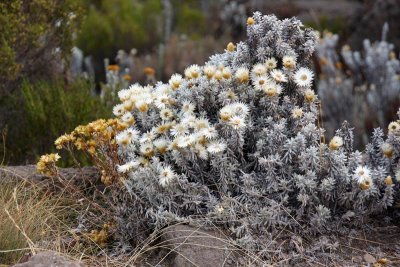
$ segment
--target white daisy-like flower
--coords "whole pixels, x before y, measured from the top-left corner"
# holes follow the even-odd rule
[[[154,103],[155,104],[157,108],[162,109],[166,108],[169,103],[170,98],[169,97],[167,94],[159,94],[161,95],[157,95],[157,97]]]
[[[177,146],[181,148],[183,148],[187,147],[192,144],[196,142],[197,140],[197,138],[192,134],[189,135],[181,136],[178,137],[177,142]]]
[[[303,115],[303,110],[300,108],[294,108],[292,111],[292,117],[295,119],[301,118]]]
[[[249,79],[249,70],[247,68],[243,67],[239,68],[238,68],[235,74],[236,79],[240,82],[242,83],[246,83]]]
[[[268,58],[265,62],[264,65],[266,66],[268,70],[272,70],[276,68],[277,66],[277,60],[275,58],[271,57],[272,58]]]
[[[306,101],[310,103],[314,102],[316,98],[316,96],[313,90],[312,89],[308,89],[304,91],[304,96]]]
[[[118,92],[118,96],[121,102],[123,102],[129,99],[130,99],[131,95],[131,91],[128,89],[123,89]]]
[[[117,171],[121,173],[126,173],[130,171],[139,167],[140,166],[140,162],[136,160],[132,160],[134,161],[130,161],[122,165],[117,165]]]
[[[169,141],[167,139],[163,138],[159,138],[155,140],[154,141],[153,143],[157,150],[162,154],[164,154],[168,149],[169,145]]]
[[[116,138],[116,141],[119,146],[127,146],[132,143],[132,139],[131,137],[126,130],[117,134],[115,138]]]
[[[296,58],[293,56],[284,56],[282,59],[282,64],[286,69],[293,70],[295,68],[296,64]]]
[[[134,123],[135,121],[135,120],[131,112],[128,112],[124,114],[121,118],[122,121],[130,125]]]
[[[222,77],[225,79],[230,79],[232,77],[232,73],[231,68],[228,67],[224,67],[222,70]]]
[[[170,129],[171,135],[176,136],[180,136],[187,135],[188,133],[188,129],[187,125],[183,124],[184,123],[179,123],[172,127],[171,131]]]
[[[218,131],[213,127],[208,127],[210,128],[205,128],[201,129],[199,133],[204,136],[208,139],[212,139],[218,137]]]
[[[275,69],[270,72],[270,75],[275,81],[280,82],[287,82],[288,80],[287,81],[287,76],[280,70]]]
[[[134,105],[133,100],[132,102],[129,98],[129,100],[127,100],[123,102],[124,108],[126,111],[132,111],[134,107]]]
[[[389,134],[400,133],[400,122],[396,121],[391,122],[388,126],[388,132]]]
[[[294,76],[294,80],[297,85],[303,87],[307,87],[311,86],[313,79],[314,75],[312,71],[309,69],[304,67],[301,67],[295,72]]]
[[[201,159],[207,160],[208,158],[208,153],[206,147],[202,145],[197,143],[194,148],[196,152]]]
[[[152,142],[156,137],[157,136],[154,130],[151,130],[147,132],[142,134],[142,137],[140,139],[140,143]]]
[[[199,118],[201,119],[196,119],[195,121],[195,125],[194,125],[196,130],[199,131],[204,128],[209,128],[210,125],[208,120],[204,118]]]
[[[185,77],[188,79],[194,79],[199,77],[201,73],[201,68],[196,64],[194,64],[185,69],[184,74],[185,72]]]
[[[282,90],[282,87],[280,85],[273,81],[269,81],[264,87],[263,90],[266,95],[270,97],[274,97],[281,94]]]
[[[264,87],[270,80],[267,75],[261,75],[263,76],[258,76],[253,79],[253,83],[255,90],[260,91],[262,91]]]
[[[159,179],[159,183],[162,187],[166,187],[170,185],[177,177],[177,175],[172,169],[170,166],[166,166],[160,170]]]
[[[249,113],[250,109],[247,104],[240,102],[236,102],[238,103],[232,103],[231,105],[235,113],[241,116],[247,116]]]
[[[213,78],[219,81],[222,80],[223,76],[222,71],[221,70],[217,70],[214,75]]]
[[[208,79],[212,79],[217,69],[216,66],[212,65],[206,65],[205,67],[204,65],[203,71],[206,76]]]
[[[128,88],[129,92],[130,90],[131,96],[134,95],[141,94],[139,93],[143,92],[144,88],[138,84],[137,83],[132,85]]]
[[[131,128],[124,130],[128,135],[130,137],[132,142],[134,142],[138,141],[141,133],[136,129],[134,128]]]
[[[194,103],[193,105],[190,101],[183,101],[182,104],[182,111],[185,113],[192,113],[195,109]]]
[[[258,76],[262,76],[266,74],[268,69],[267,68],[264,64],[259,63],[254,65],[251,72],[252,74],[253,75],[257,77]]]
[[[224,107],[220,110],[220,117],[222,121],[228,121],[234,114],[234,110],[231,105],[228,105]]]
[[[361,184],[370,178],[370,173],[371,173],[369,169],[365,166],[358,166],[355,171],[354,173],[354,177],[360,185]]]
[[[147,101],[142,100],[138,100],[137,102],[136,100],[135,107],[141,112],[147,112],[149,108],[149,105],[145,102]]]
[[[216,154],[225,151],[225,150],[227,146],[225,143],[218,141],[214,141],[216,142],[212,142],[207,145],[207,151],[212,154]]]
[[[235,129],[238,130],[244,128],[246,126],[245,119],[241,116],[233,116],[233,117],[229,119],[228,123]]]
[[[169,85],[175,90],[179,88],[183,81],[183,79],[182,75],[178,74],[173,74],[175,75],[172,75],[169,81]]]
[[[338,136],[334,136],[331,140],[329,144],[329,146],[332,150],[336,150],[343,146],[343,140],[342,138]]]
[[[155,95],[166,94],[167,94],[167,95],[172,93],[174,91],[170,88],[172,87],[167,85],[168,84],[164,84],[160,82],[156,84],[156,89],[155,87],[154,93]]]
[[[174,117],[174,114],[172,110],[167,108],[166,109],[162,109],[159,114],[160,114],[160,118],[165,121],[170,120]]]
[[[154,152],[154,147],[152,143],[148,142],[149,143],[145,143],[141,144],[140,148],[139,150],[142,155],[146,157],[151,157],[153,156],[155,151]]]
[[[118,117],[119,117],[125,114],[125,109],[123,104],[117,104],[117,105],[113,107],[113,114]]]
[[[194,128],[195,126],[196,120],[197,120],[195,116],[191,113],[184,113],[184,115],[181,119],[181,122],[179,123],[187,125],[188,128]]]
[[[393,146],[389,143],[384,143],[381,145],[381,149],[383,153],[386,157],[390,157],[389,158],[393,156],[394,149]]]

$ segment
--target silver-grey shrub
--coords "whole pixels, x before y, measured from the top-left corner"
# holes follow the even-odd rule
[[[393,205],[398,186],[400,149],[400,122],[393,122],[388,137],[379,129],[375,129],[372,140],[363,153],[353,149],[353,129],[345,122],[334,138],[325,144],[322,140],[324,132],[319,123],[319,99],[311,89],[313,74],[308,65],[318,40],[316,33],[294,18],[281,20],[272,15],[264,16],[257,12],[248,21],[247,40],[236,45],[229,44],[225,53],[213,55],[204,66],[192,65],[186,69],[184,77],[177,73],[165,84],[160,82],[153,86],[134,85],[119,92],[122,103],[113,108],[115,115],[128,123],[135,117],[135,124],[116,136],[123,165],[115,166],[124,178],[124,198],[134,199],[136,204],[127,204],[122,201],[124,216],[117,217],[119,233],[125,241],[132,237],[134,223],[129,215],[129,211],[138,212],[138,204],[155,229],[177,222],[197,223],[206,226],[217,225],[230,231],[238,245],[255,250],[268,257],[270,248],[280,246],[274,237],[285,230],[303,234],[314,234],[336,232],[348,233],[353,226],[364,226],[373,213],[387,218],[387,209]]]
[[[363,41],[363,51],[354,51],[347,45],[342,47],[340,53],[336,52],[340,50],[338,43],[339,39],[338,35],[325,32],[316,50],[320,65],[322,74],[317,86],[319,95],[321,99],[325,126],[328,132],[332,133],[344,119],[356,127],[357,144],[366,144],[368,140],[368,133],[374,127],[385,127],[393,118],[400,104],[400,62],[394,51],[394,45],[387,42],[386,37],[389,25],[385,24],[382,33],[382,41],[372,42],[367,39]]]

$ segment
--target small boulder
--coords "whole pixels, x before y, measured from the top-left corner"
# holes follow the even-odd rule
[[[26,262],[17,264],[12,267],[85,267],[85,266],[82,262],[71,261],[60,255],[54,252],[41,252],[37,254],[29,258],[30,259]]]
[[[222,232],[216,231],[202,230],[195,227],[184,225],[174,225],[163,230],[161,243],[169,248],[169,254],[168,256],[171,266],[188,267],[198,266],[207,267],[232,266],[235,261],[235,248],[232,243]]]

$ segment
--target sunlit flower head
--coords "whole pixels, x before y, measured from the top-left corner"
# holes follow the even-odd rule
[[[271,71],[270,72],[270,76],[277,82],[287,82],[287,76],[280,70],[275,69]]]
[[[194,64],[185,69],[184,74],[185,72],[185,77],[188,79],[195,79],[199,77],[201,73],[201,69],[198,65]]]
[[[381,147],[382,151],[385,156],[389,158],[393,156],[394,149],[392,145],[388,143],[383,143]]]
[[[150,130],[152,131],[149,131],[145,133],[143,133],[139,141],[140,141],[140,143],[152,142],[156,137],[156,132],[155,134],[154,130]]]
[[[217,69],[216,66],[212,65],[205,65],[203,69],[204,73],[208,79],[212,79]]]
[[[273,81],[271,81],[264,85],[264,86],[263,90],[265,94],[269,97],[274,97],[280,95],[282,91],[282,87],[280,85]]]
[[[252,72],[252,75],[257,76],[262,76],[266,74],[268,69],[267,68],[264,64],[259,63],[254,65],[251,72]]]
[[[199,131],[202,129],[211,127],[210,126],[210,125],[208,120],[204,118],[199,118],[201,119],[196,119],[195,122],[195,128],[198,132]]]
[[[264,65],[266,66],[268,70],[272,70],[276,68],[277,66],[277,60],[275,58],[271,57],[272,58],[268,58],[265,62]]]
[[[216,154],[225,151],[226,147],[227,147],[225,143],[219,141],[215,141],[210,143],[207,145],[207,151],[212,154]]]
[[[208,128],[204,128],[200,130],[200,134],[204,136],[208,139],[212,139],[218,137],[218,133],[216,129],[214,127],[210,127]]]
[[[125,109],[123,104],[117,104],[117,105],[113,107],[113,114],[118,117],[119,117],[125,114]]]
[[[369,179],[370,177],[370,173],[371,173],[369,169],[365,166],[358,166],[355,171],[354,173],[354,177],[359,184],[363,183],[364,181]]]
[[[244,83],[248,82],[249,78],[249,70],[247,68],[243,67],[239,68],[238,68],[235,74],[235,76],[236,80],[240,82],[240,83]]]
[[[130,99],[131,95],[131,91],[128,89],[123,89],[118,92],[118,96],[121,102],[123,102],[129,99]]]
[[[232,73],[231,68],[228,67],[224,67],[222,70],[222,77],[225,79],[230,79],[232,77]]]
[[[156,100],[154,102],[155,106],[159,109],[163,109],[167,107],[169,105],[169,101],[170,99],[168,95],[166,94],[159,94],[158,96],[157,94]]]
[[[159,114],[160,114],[160,118],[163,120],[168,121],[166,120],[171,120],[174,116],[174,114],[172,110],[167,108],[166,109],[162,109]]]
[[[238,130],[244,128],[246,126],[245,119],[241,116],[234,116],[230,118],[228,122],[234,129]]]
[[[195,109],[195,108],[194,104],[189,101],[184,101],[182,104],[182,112],[187,113],[192,113]]]
[[[331,140],[329,144],[330,149],[335,150],[336,150],[343,146],[343,140],[342,138],[338,136],[334,136]]]
[[[292,56],[284,56],[282,59],[282,64],[286,69],[293,70],[295,68],[296,64],[296,58]]]
[[[312,89],[308,89],[304,91],[304,96],[306,101],[310,103],[314,102],[316,100],[316,96],[313,90]]]
[[[178,147],[183,148],[187,147],[195,143],[197,138],[192,134],[189,135],[179,136],[177,140],[177,143]]]
[[[258,76],[253,79],[253,83],[255,90],[260,91],[262,91],[263,90],[265,85],[269,82],[270,82],[270,79],[265,75],[261,76]]]
[[[175,90],[179,88],[183,81],[182,75],[178,74],[173,74],[175,75],[172,75],[169,81],[170,86]]]
[[[164,138],[159,138],[155,140],[154,141],[153,143],[159,153],[163,154],[167,152],[169,145],[169,141]]]
[[[301,118],[303,115],[303,110],[300,108],[294,108],[292,111],[292,117],[295,119]]]
[[[188,134],[188,129],[187,125],[183,124],[184,123],[181,123],[174,125],[170,131],[172,136],[182,136]]]
[[[244,116],[243,117],[248,115],[250,110],[249,106],[247,104],[240,102],[236,102],[238,103],[234,103],[230,104],[231,107],[235,114],[242,116]]]
[[[152,143],[144,143],[142,144],[141,144],[140,148],[140,152],[143,156],[148,157],[149,157],[149,158],[153,156],[155,152],[154,149],[154,147]]]
[[[160,170],[159,179],[159,183],[162,187],[166,187],[170,185],[176,178],[177,180],[177,175],[172,169],[170,166],[166,166]]]
[[[135,123],[135,119],[132,114],[131,112],[128,112],[124,114],[121,118],[122,121],[130,125],[134,124]]]
[[[400,123],[398,121],[394,121],[390,123],[388,127],[388,130],[389,134],[398,133],[400,133]]]
[[[132,160],[134,161],[130,161],[122,165],[118,165],[117,167],[117,171],[121,173],[126,173],[139,167],[140,166],[140,162],[136,160]]]
[[[301,67],[295,72],[294,76],[294,80],[297,85],[303,87],[307,87],[311,86],[313,79],[314,75],[312,71],[309,69],[304,67]]]

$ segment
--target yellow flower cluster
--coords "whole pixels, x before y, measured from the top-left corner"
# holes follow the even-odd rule
[[[55,164],[60,158],[60,156],[59,155],[55,153],[56,154],[50,154],[42,155],[40,158],[39,162],[38,162],[36,167],[38,173],[43,174],[49,176],[55,176],[57,173],[57,169]]]
[[[113,145],[115,144],[114,138],[116,134],[121,131],[126,129],[128,126],[127,124],[122,122],[117,119],[110,119],[108,120],[100,119],[85,125],[81,125],[75,128],[76,129],[69,134],[61,135],[55,142],[55,144],[57,149],[67,148],[69,144],[73,144],[78,150],[82,150],[87,152],[92,155],[96,154],[98,148],[101,147]]]
[[[98,230],[92,230],[91,233],[87,234],[87,237],[91,240],[93,241],[101,247],[104,247],[109,239],[110,235],[110,230],[115,226],[111,223],[107,223],[102,226],[102,229]]]

